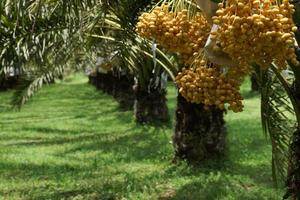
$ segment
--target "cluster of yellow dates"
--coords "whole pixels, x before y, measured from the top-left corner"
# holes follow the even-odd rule
[[[193,103],[203,103],[206,107],[211,106],[216,106],[221,109],[224,109],[224,105],[228,103],[229,105],[229,109],[235,112],[240,112],[243,110],[242,97],[239,92],[239,81],[232,79],[228,79],[224,74],[220,73],[220,70],[216,67],[212,66],[208,66],[207,61],[201,59],[201,64],[196,67],[197,68],[192,67],[187,69],[183,68],[182,72],[179,72],[176,78],[176,82],[179,88],[179,91],[184,98]]]
[[[294,47],[294,32],[298,30],[292,19],[292,16],[294,12],[294,6],[287,1],[289,0],[283,0],[282,4],[277,4],[277,1],[273,0],[227,0],[226,3],[219,3],[219,8],[213,18],[213,23],[219,26],[218,30],[212,33],[212,39],[216,42],[220,49],[229,55],[233,59],[238,62],[239,66],[250,66],[245,69],[251,69],[251,65],[255,63],[263,69],[267,69],[273,61],[280,70],[286,69],[286,61],[289,60],[295,65],[299,64],[296,58]]]
[[[143,37],[151,40],[155,40],[159,44],[167,50],[173,53],[178,53],[180,57],[185,65],[190,65],[193,60],[193,55],[198,53],[200,49],[204,46],[209,35],[211,28],[210,26],[202,14],[200,13],[190,18],[188,16],[188,11],[183,9],[183,10],[175,13],[175,12],[170,11],[170,7],[168,4],[164,4],[156,7],[149,13],[144,13],[139,17],[139,21],[136,28],[137,32]]]
[[[204,16],[200,13],[189,17],[187,10],[183,9],[180,11],[174,12],[167,3],[156,7],[148,13],[143,13],[139,18],[136,30],[142,37],[153,40],[170,52],[177,53],[182,60],[185,66],[178,74],[176,78],[177,85],[182,96],[192,103],[203,103],[205,107],[212,106],[216,106],[221,109],[224,109],[227,103],[229,109],[235,112],[241,112],[243,109],[242,98],[239,91],[241,81],[245,76],[251,72],[251,66],[255,64],[259,65],[262,69],[266,69],[274,62],[280,71],[286,68],[286,61],[290,60],[293,64],[298,65],[294,49],[294,32],[298,30],[292,19],[292,15],[295,7],[286,0],[279,4],[274,0],[228,0],[223,3],[219,3],[217,12],[213,19],[213,23],[218,25],[218,29],[210,33],[211,28]],[[208,38],[209,34],[215,45],[214,51],[223,51],[239,65],[235,67],[217,66],[212,64],[204,57],[199,59],[199,55],[203,55],[202,50]]]

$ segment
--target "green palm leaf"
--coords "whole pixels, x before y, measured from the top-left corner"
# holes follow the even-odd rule
[[[292,134],[294,132],[296,121],[296,114],[292,104],[295,102],[291,102],[291,96],[288,85],[293,81],[290,77],[283,77],[283,75],[277,71],[273,65],[272,69],[274,73],[270,70],[271,71],[260,71],[261,97],[261,116],[263,129],[266,136],[270,138],[271,143],[272,147],[272,160],[273,178],[276,184],[276,185],[283,180],[285,180],[287,174],[288,164],[289,145],[290,145]]]

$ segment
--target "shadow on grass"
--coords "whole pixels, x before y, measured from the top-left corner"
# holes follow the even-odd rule
[[[0,113],[3,112],[12,111],[12,109],[10,105],[0,105]]]
[[[67,132],[68,134],[72,133],[73,134],[79,134],[83,133],[88,135],[82,135],[75,137],[67,137],[62,135],[61,137],[57,137],[54,139],[31,137],[19,138],[21,139],[25,139],[29,141],[15,142],[4,146],[43,146],[56,145],[60,145],[70,143],[74,144],[73,143],[85,141],[98,139],[104,137],[105,137],[105,135],[117,134],[113,132],[96,134],[92,132],[85,132],[87,131],[82,132],[72,131],[73,132],[63,130],[55,129],[46,129],[46,128],[42,130],[44,131],[48,131],[48,133],[52,132],[53,131],[56,133],[62,133]],[[13,138],[7,137],[3,139],[11,140]],[[30,140],[34,140],[32,141],[30,141]]]
[[[171,199],[178,200],[185,199],[189,200],[208,199],[218,199],[232,194],[240,199],[264,199],[264,194],[251,189],[257,185],[265,185],[270,188],[272,187],[271,182],[268,178],[270,174],[270,169],[266,166],[262,164],[257,164],[251,165],[243,164],[233,161],[243,157],[243,152],[238,151],[245,148],[252,153],[259,152],[264,145],[263,141],[250,140],[245,143],[236,143],[232,153],[236,154],[234,159],[227,157],[221,160],[207,162],[197,167],[188,167],[170,164],[162,173],[163,180],[168,180],[178,177],[202,177],[201,179],[194,181],[183,186],[172,195],[160,199]],[[122,133],[113,132],[105,133],[89,133],[92,135],[75,136],[81,132],[76,131],[72,132],[73,136],[70,138],[58,138],[35,142],[19,143],[13,144],[19,147],[23,145],[27,146],[34,145],[39,145],[43,146],[63,144],[67,143],[74,144],[74,147],[55,155],[59,157],[63,157],[81,152],[99,152],[100,156],[107,153],[112,154],[111,158],[114,158],[106,165],[113,165],[113,163],[128,164],[132,162],[142,162],[147,159],[153,162],[171,161],[170,150],[166,150],[165,146],[170,144],[166,143],[167,139],[162,139],[162,133],[165,129],[149,126],[140,126],[131,128]],[[37,193],[30,194],[31,199],[51,199],[72,198],[77,196],[84,195],[86,199],[119,199],[129,194],[132,190],[127,188],[130,182],[135,191],[143,192],[145,184],[152,185],[157,179],[156,175],[145,177],[140,177],[130,173],[127,177],[125,171],[120,174],[128,178],[119,181],[108,178],[95,180],[87,186],[66,188],[48,193]],[[39,179],[45,178],[52,180],[60,179],[60,176],[71,176],[74,182],[77,179],[88,182],[92,179],[93,173],[98,170],[97,165],[81,166],[65,164],[55,164],[44,163],[39,165],[28,163],[14,163],[2,162],[0,165],[0,171],[5,172],[1,177],[8,178],[12,177],[25,179],[35,177]],[[254,181],[254,185],[244,183],[239,180],[231,181],[236,176],[247,176]],[[42,129],[43,132],[51,133],[70,134],[69,131],[53,129]],[[170,137],[167,133],[164,137]],[[116,176],[114,173],[109,175]]]
[[[6,199],[13,199],[11,195],[14,194],[21,194],[24,198],[20,199],[30,199],[34,200],[51,199],[72,199],[76,197],[80,199],[110,200],[120,199],[126,192],[126,184],[124,184],[124,179],[120,180],[112,180],[108,177],[95,177],[90,168],[65,164],[59,165],[58,164],[52,165],[48,163],[41,164],[23,163],[19,164],[6,162],[0,162],[0,171],[2,175],[0,177],[2,181],[10,180],[16,182],[20,180],[30,182],[30,184],[26,184],[21,187],[13,187],[0,190],[0,197]],[[67,176],[72,178],[72,182],[67,186],[59,182],[66,181],[63,179]],[[31,183],[33,179],[35,183]]]
[[[77,152],[89,152],[94,151],[98,152],[102,154],[108,153],[113,155],[114,162],[124,161],[129,163],[133,161],[154,160],[159,160],[164,159],[165,152],[161,152],[161,147],[167,145],[166,140],[161,137],[162,129],[148,126],[149,128],[142,127],[138,128],[133,128],[129,129],[122,133],[114,134],[103,136],[99,136],[97,140],[92,140],[86,143],[76,145],[75,147],[68,150],[60,154],[61,157],[67,154],[73,154]],[[169,137],[166,134],[165,137]],[[88,141],[86,138],[84,141]]]
[[[47,146],[56,145],[73,144],[74,147],[62,153],[58,156],[64,156],[67,154],[72,154],[78,151],[88,152],[91,151],[98,151],[102,153],[114,153],[114,158],[124,160],[129,162],[134,160],[153,159],[158,159],[164,152],[160,152],[161,146],[170,145],[161,137],[168,137],[166,134],[162,135],[164,128],[158,128],[151,126],[144,126],[140,125],[140,126],[130,128],[123,132],[101,132],[77,130],[67,130],[52,128],[31,128],[27,130],[34,131],[32,130],[51,136],[56,136],[51,138],[23,137],[17,139],[25,139],[28,141],[23,141],[10,143],[4,146],[16,147],[27,146]],[[1,138],[4,140],[11,140],[15,137],[8,137]]]
[[[228,177],[224,176],[225,177],[218,177],[214,179],[210,179],[203,181],[194,181],[185,185],[173,194],[169,196],[162,198],[158,198],[161,200],[206,200],[227,199],[245,199],[249,200],[266,199],[265,193],[261,192],[255,188],[255,185],[249,184],[244,184],[238,181],[233,182],[232,177]]]
[[[21,179],[19,178],[26,180],[26,179],[35,177],[39,179],[47,178],[48,180],[51,176],[51,179],[57,179],[62,176],[64,176],[67,174],[76,174],[84,170],[85,169],[78,167],[73,166],[75,165],[63,164],[58,164],[56,163],[55,165],[47,163],[43,163],[37,164],[25,162],[23,163],[15,163],[7,161],[3,162],[2,160],[0,163],[0,172],[3,172],[1,176],[1,178],[12,179],[12,178],[17,179]]]

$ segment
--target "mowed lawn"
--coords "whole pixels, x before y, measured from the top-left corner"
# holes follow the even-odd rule
[[[272,199],[281,199],[283,193],[282,189],[277,190],[273,188],[271,166],[271,148],[261,130],[260,119],[260,108],[259,95],[250,93],[249,83],[244,84],[243,91],[245,98],[245,112],[236,114],[229,111],[226,117],[228,133],[228,146],[225,159],[207,162],[198,167],[188,167],[185,162],[172,164],[174,151],[170,141],[173,130],[172,125],[168,124],[163,127],[158,127],[147,125],[135,125],[132,111],[122,112],[113,98],[96,90],[93,86],[87,84],[87,78],[81,75],[76,75],[63,82],[45,87],[19,112],[12,112],[8,108],[12,91],[0,93],[0,199],[8,200],[13,199],[84,199],[123,200],[127,199],[156,200],[163,200],[174,199],[178,200],[251,199],[255,200]],[[170,84],[168,95],[168,100],[170,115],[174,118],[176,103],[176,91]]]

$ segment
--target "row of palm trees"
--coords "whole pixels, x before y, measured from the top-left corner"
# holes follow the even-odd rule
[[[1,49],[1,73],[4,73],[6,67],[22,68],[24,72],[22,79],[25,79],[16,94],[14,100],[15,104],[22,105],[45,83],[54,78],[60,76],[69,67],[87,60],[91,61],[98,56],[104,57],[108,55],[115,54],[113,59],[120,71],[124,71],[135,77],[135,115],[138,121],[142,122],[149,121],[162,115],[168,118],[166,102],[166,86],[164,73],[168,73],[173,80],[178,71],[178,67],[172,59],[176,59],[174,55],[167,55],[161,50],[150,42],[139,37],[135,31],[135,26],[139,14],[154,5],[158,1],[134,1],[130,0],[108,1],[99,2],[90,0],[66,2],[57,0],[49,2],[37,0],[33,1],[7,0],[1,2],[1,22],[2,26]],[[174,137],[174,142],[177,156],[192,161],[199,161],[203,159],[204,152],[215,152],[213,151],[198,151],[199,144],[203,144],[200,149],[205,149],[207,145],[211,148],[214,144],[205,142],[207,133],[216,131],[223,134],[224,127],[223,112],[207,112],[210,122],[203,120],[205,128],[194,126],[196,120],[202,117],[201,113],[205,112],[202,105],[191,104],[179,95],[178,108],[176,112],[177,120]],[[189,113],[190,108],[197,108],[199,112]],[[215,128],[214,123],[221,128]],[[224,136],[220,141],[224,142]],[[194,156],[188,156],[193,152]],[[217,119],[222,119],[219,123]]]

